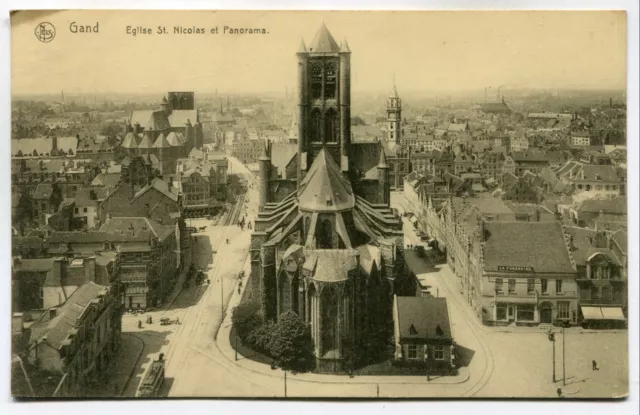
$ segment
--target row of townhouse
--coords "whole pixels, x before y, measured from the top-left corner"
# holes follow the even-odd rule
[[[576,243],[571,229],[565,227],[551,215],[540,215],[523,220],[507,209],[496,209],[494,202],[484,205],[475,201],[466,202],[453,197],[445,198],[442,203],[435,203],[429,196],[426,208],[416,211],[420,217],[417,225],[426,224],[423,230],[433,241],[432,246],[446,256],[448,265],[458,281],[460,292],[480,319],[487,325],[517,324],[522,325],[553,324],[589,325],[605,323],[607,327],[624,326],[626,321],[627,299],[626,243],[626,233],[599,237],[592,235],[588,243]],[[599,235],[605,235],[607,231],[601,231]]]

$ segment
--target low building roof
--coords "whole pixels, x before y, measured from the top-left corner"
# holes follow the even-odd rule
[[[452,339],[453,337],[449,317],[448,307],[446,298],[406,297],[396,297],[396,303],[398,318],[397,324],[401,338],[432,339],[442,338],[443,339]]]
[[[498,221],[484,223],[484,270],[494,272],[499,271],[498,267],[504,266],[515,267],[532,267],[535,273],[568,273],[575,272],[575,267],[572,261],[561,225],[555,221],[545,222]]]

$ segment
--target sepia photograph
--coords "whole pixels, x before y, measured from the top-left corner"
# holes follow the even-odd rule
[[[629,253],[627,154],[627,12],[619,11],[271,11],[32,10],[11,12],[10,178],[11,182],[11,356],[11,395],[18,400],[214,398],[310,399],[625,399],[629,394],[629,325],[630,276]]]

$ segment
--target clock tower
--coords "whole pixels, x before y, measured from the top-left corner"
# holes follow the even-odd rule
[[[401,125],[402,121],[402,104],[397,92],[395,81],[390,95],[387,101],[387,120],[388,142],[394,142],[399,145],[402,141],[402,129]]]

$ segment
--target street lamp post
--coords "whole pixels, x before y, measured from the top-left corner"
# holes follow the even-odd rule
[[[566,385],[566,375],[565,368],[566,370],[565,363],[565,327],[563,327],[562,330],[562,341],[563,339],[562,347],[562,351],[563,357],[562,355],[563,367],[563,385]]]
[[[284,370],[284,396],[286,399],[287,395],[287,372],[288,371]]]

